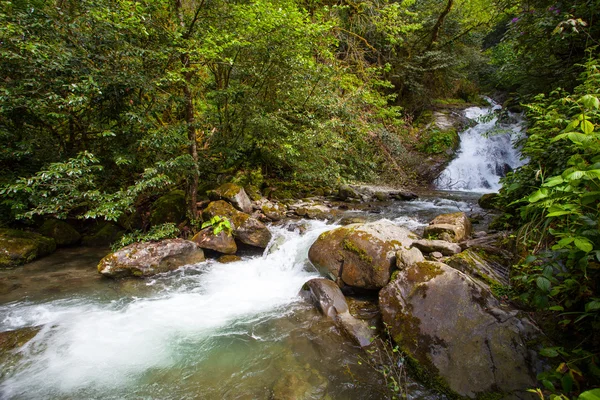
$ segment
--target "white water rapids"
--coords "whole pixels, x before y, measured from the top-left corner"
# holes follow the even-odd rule
[[[0,331],[43,325],[42,331],[21,350],[24,361],[15,367],[15,372],[0,385],[0,398],[97,398],[102,394],[126,386],[134,387],[144,374],[151,370],[173,368],[182,362],[182,350],[187,346],[199,348],[194,356],[201,357],[213,345],[209,343],[226,330],[228,335],[236,331],[235,324],[247,324],[251,331],[254,324],[269,318],[283,315],[299,300],[298,293],[303,284],[317,273],[307,269],[307,253],[310,245],[320,233],[336,226],[312,220],[305,236],[277,227],[274,236],[284,236],[286,241],[270,254],[228,264],[207,262],[181,269],[178,274],[149,281],[149,285],[164,285],[163,289],[148,297],[128,298],[106,302],[90,299],[71,299],[40,304],[14,303],[0,306]],[[261,340],[251,332],[249,340]]]
[[[519,120],[513,123],[497,125],[497,116],[490,120],[478,123],[460,134],[460,147],[456,157],[436,180],[436,188],[444,190],[451,190],[475,192],[496,192],[501,188],[500,179],[506,172],[524,164],[518,151],[514,148],[512,143],[515,137],[520,134],[522,127]],[[490,113],[502,109],[499,105],[493,103],[490,108],[472,107],[465,110],[465,117],[475,120]],[[499,127],[504,133],[492,132]]]

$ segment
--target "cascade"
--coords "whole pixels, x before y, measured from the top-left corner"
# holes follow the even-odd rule
[[[456,157],[435,181],[435,186],[439,189],[478,192],[497,192],[500,188],[500,178],[510,171],[524,164],[520,157],[519,151],[513,147],[513,141],[520,133],[522,129],[521,120],[516,116],[509,113],[510,123],[498,123],[497,113],[502,108],[488,99],[491,103],[491,107],[472,107],[465,110],[466,117],[479,122],[476,125],[460,133],[460,147]],[[482,117],[490,115],[490,112],[495,114],[492,119]],[[495,131],[500,128],[500,132]]]

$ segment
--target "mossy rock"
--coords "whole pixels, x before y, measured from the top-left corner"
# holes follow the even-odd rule
[[[152,206],[151,211],[150,221],[153,226],[160,225],[166,223],[172,223],[179,224],[185,219],[187,206],[186,202],[185,193],[183,190],[175,190],[156,200]]]
[[[6,378],[11,375],[15,367],[18,365],[22,358],[22,354],[17,350],[26,344],[35,337],[41,328],[39,327],[29,327],[10,331],[0,332],[0,365],[2,365],[2,369],[0,371],[0,379]]]
[[[399,227],[388,221],[378,221],[365,224],[354,224],[332,230],[321,234],[309,250],[309,259],[323,275],[332,278],[340,287],[347,286],[363,289],[372,290],[380,289],[389,282],[395,263],[396,252],[404,247],[410,247],[416,235],[404,228]]]
[[[56,243],[54,239],[46,237],[36,233],[25,231],[10,229],[0,229],[0,268],[12,268],[32,261],[38,258],[51,253],[55,251],[56,247]]]
[[[202,211],[202,217],[205,222],[216,216],[227,219],[231,222],[234,237],[242,243],[261,248],[266,248],[272,236],[267,227],[261,222],[247,214],[237,210],[230,204],[222,200],[212,202]]]
[[[83,236],[82,241],[83,246],[99,247],[108,246],[113,243],[120,239],[124,235],[124,231],[114,224],[107,222],[100,222],[94,231],[91,233]]]
[[[69,246],[78,243],[81,239],[81,234],[66,222],[54,219],[46,220],[39,230],[42,235],[53,238],[55,241],[57,246]]]
[[[208,198],[214,201],[224,200],[232,204],[237,209],[248,214],[252,212],[252,205],[251,201],[243,187],[233,183],[226,183],[213,190],[207,192]]]
[[[259,188],[253,185],[248,185],[244,187],[244,189],[247,194],[252,201],[256,201],[261,200],[263,196],[262,195]]]
[[[495,193],[489,193],[482,195],[478,200],[478,205],[483,209],[496,209],[497,207],[496,202],[497,202],[499,198],[499,194]]]
[[[540,365],[533,351],[528,348],[528,343],[540,334],[532,322],[519,316],[517,312],[501,304],[488,289],[461,272],[445,264],[436,262],[421,262],[399,271],[395,279],[379,292],[379,307],[392,337],[404,353],[419,377],[454,397],[477,398],[500,392],[524,392],[535,384]]]

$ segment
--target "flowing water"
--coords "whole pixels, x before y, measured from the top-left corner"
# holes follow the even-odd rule
[[[0,271],[0,333],[32,327],[39,330],[32,340],[8,354],[0,354],[0,399],[333,399],[386,399],[382,377],[364,361],[365,353],[342,336],[332,322],[321,316],[299,292],[306,281],[319,275],[307,259],[308,249],[320,233],[338,226],[318,221],[303,221],[305,234],[290,226],[272,227],[274,245],[268,254],[247,256],[235,263],[223,264],[210,260],[147,279],[112,280],[99,277],[95,268],[99,260],[108,251],[81,248],[63,249],[48,257],[11,271]],[[422,196],[416,201],[383,203],[358,211],[347,211],[344,216],[374,220],[384,218],[419,233],[430,219],[439,214],[458,211],[478,213],[476,192],[498,190],[498,165],[519,166],[518,154],[512,149],[510,135],[481,136],[495,124],[491,120],[461,133],[461,153],[447,168],[437,185],[447,191]],[[410,379],[406,383],[410,399],[442,399]],[[470,118],[484,115],[488,110],[476,107],[466,110]],[[516,133],[518,123],[507,126]]]
[[[509,113],[505,114],[510,122],[498,123],[497,114],[502,108],[491,100],[492,106],[486,108],[472,107],[465,110],[466,117],[476,121],[486,118],[460,134],[460,146],[457,156],[448,166],[436,181],[436,188],[443,190],[478,192],[497,192],[500,188],[500,178],[510,171],[520,166],[525,162],[521,159],[518,150],[513,147],[512,141],[521,134],[522,126],[519,116]]]

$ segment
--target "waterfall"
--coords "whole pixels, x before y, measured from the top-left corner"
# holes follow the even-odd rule
[[[478,192],[497,192],[500,188],[500,178],[513,169],[524,164],[517,149],[513,147],[513,139],[521,133],[522,127],[520,118],[508,112],[509,123],[497,123],[498,119],[497,113],[501,110],[500,106],[491,102],[491,106],[486,108],[478,107],[472,107],[465,110],[465,116],[479,122],[474,126],[460,133],[460,147],[456,157],[447,167],[437,179],[435,184],[438,189]],[[493,113],[493,118],[481,118],[489,115]]]

